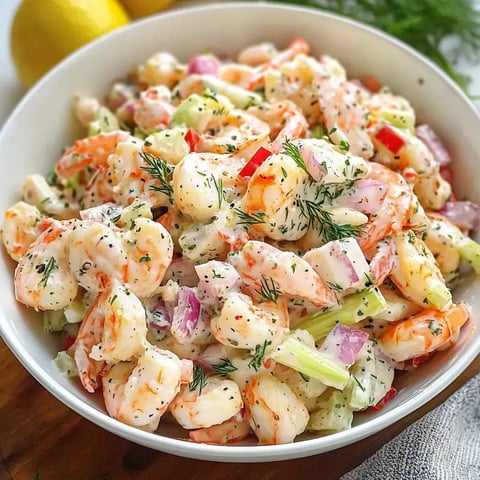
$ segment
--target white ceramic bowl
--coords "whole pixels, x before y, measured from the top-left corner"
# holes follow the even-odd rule
[[[379,32],[351,21],[312,10],[268,4],[241,3],[213,5],[177,11],[150,18],[109,35],[80,50],[52,71],[27,94],[0,133],[0,155],[3,173],[0,178],[0,212],[19,199],[19,188],[24,178],[33,172],[48,173],[62,148],[80,134],[71,110],[71,97],[76,93],[102,97],[111,83],[158,50],[172,51],[182,60],[206,48],[224,54],[234,54],[247,45],[264,40],[271,40],[284,47],[292,37],[300,35],[306,38],[316,53],[327,53],[339,59],[351,76],[370,74],[411,100],[421,121],[430,123],[444,140],[454,158],[457,191],[480,203],[480,189],[476,181],[478,153],[480,149],[480,119],[474,107],[456,86],[438,69],[413,50]],[[380,413],[358,415],[351,430],[324,437],[303,437],[293,444],[273,446],[238,445],[234,446],[214,446],[190,443],[184,432],[169,424],[162,425],[156,434],[147,433],[125,425],[106,416],[100,397],[87,394],[77,382],[64,379],[52,362],[59,347],[55,337],[42,331],[40,317],[20,305],[14,299],[12,276],[14,264],[2,250],[4,260],[0,268],[0,281],[3,286],[0,296],[0,330],[8,346],[33,376],[58,399],[83,416],[106,429],[140,444],[169,453],[206,460],[248,462],[279,460],[307,456],[335,449],[367,437],[399,420],[431,399],[451,383],[472,361],[480,351],[480,337],[475,334],[480,317],[480,297],[474,298],[479,285],[472,277],[456,292],[456,296],[473,304],[474,318],[463,330],[459,342],[452,348],[436,355],[430,362],[413,372],[399,375],[396,383],[399,393]]]

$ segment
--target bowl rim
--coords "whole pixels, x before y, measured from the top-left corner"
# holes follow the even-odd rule
[[[86,403],[65,387],[51,379],[47,372],[35,361],[26,348],[16,342],[15,333],[5,322],[0,322],[0,334],[11,351],[26,369],[40,384],[65,405],[83,417],[110,432],[136,443],[168,453],[196,459],[231,462],[252,462],[274,461],[304,457],[330,451],[363,439],[391,425],[416,410],[435,397],[456,379],[470,364],[480,352],[480,335],[472,340],[465,351],[455,359],[455,363],[440,377],[431,382],[428,387],[391,410],[349,430],[322,437],[313,438],[282,445],[231,445],[225,446],[202,444],[143,431],[124,424],[110,417],[105,413]],[[302,12],[348,24],[354,28],[363,30],[399,47],[426,65],[445,81],[463,100],[480,125],[480,115],[475,106],[459,86],[428,58],[405,43],[374,27],[360,23],[349,18],[318,9],[270,2],[231,2],[184,6],[133,22],[129,25],[113,31],[82,47],[67,57],[44,76],[27,92],[10,115],[0,131],[0,145],[8,131],[12,128],[25,105],[57,74],[101,44],[134,29],[138,29],[147,24],[187,14],[191,15],[198,11],[228,10],[245,9],[262,10],[269,9]]]

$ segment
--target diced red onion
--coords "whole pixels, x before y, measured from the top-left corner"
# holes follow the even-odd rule
[[[183,286],[179,288],[177,308],[175,306],[172,323],[172,328],[181,333],[183,337],[187,338],[191,337],[201,317],[201,305],[193,289],[187,286]]]
[[[153,329],[160,330],[170,327],[172,321],[164,303],[159,301],[153,308],[146,309],[147,319],[147,323],[148,327]]]
[[[430,126],[425,124],[418,126],[415,130],[416,136],[425,143],[433,155],[436,161],[441,165],[446,165],[450,163],[451,159],[450,155],[448,151],[442,142]]]
[[[219,61],[211,55],[196,55],[191,58],[188,63],[187,74],[210,74],[216,76],[218,76],[220,65]]]
[[[473,230],[478,227],[480,220],[480,206],[470,201],[448,201],[445,205],[439,212],[440,213],[453,223],[463,229],[469,230]]]
[[[359,281],[359,276],[353,264],[351,259],[345,254],[344,248],[341,241],[335,240],[330,242],[330,246],[333,257],[338,261],[339,267],[347,272],[348,280],[352,285]]]
[[[313,151],[308,151],[308,150],[304,153],[302,150],[302,157],[304,160],[306,168],[308,172],[315,181],[319,181],[328,173],[325,167],[322,163],[321,159],[319,155]]]
[[[356,330],[341,324],[337,324],[329,333],[321,347],[321,351],[331,354],[338,360],[346,366],[350,366],[354,364],[357,356],[368,338],[368,334],[365,332],[360,330]]]
[[[353,208],[363,213],[368,214],[375,213],[380,208],[388,190],[388,185],[380,181],[371,179],[361,179],[354,183],[353,189],[347,189],[343,195],[337,199],[336,204],[345,207]]]

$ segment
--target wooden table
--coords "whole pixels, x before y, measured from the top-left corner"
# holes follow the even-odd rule
[[[0,339],[0,480],[71,480],[173,479],[252,480],[319,478],[320,471],[322,480],[337,479],[342,474],[359,464],[408,425],[442,402],[458,388],[480,371],[480,355],[457,381],[435,399],[422,408],[391,427],[368,439],[338,450],[308,458],[263,464],[235,464],[208,462],[186,459],[148,449],[110,434],[71,411],[56,399],[28,374]]]

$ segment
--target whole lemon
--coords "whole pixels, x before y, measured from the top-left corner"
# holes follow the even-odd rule
[[[171,4],[175,0],[120,0],[120,1],[127,11],[133,18],[137,18],[147,16],[159,12],[163,10]]]
[[[100,36],[129,22],[129,18],[123,7],[115,0],[23,0],[15,15],[10,34],[10,44],[13,61],[20,79],[24,86],[29,87],[58,62],[81,46]]]

